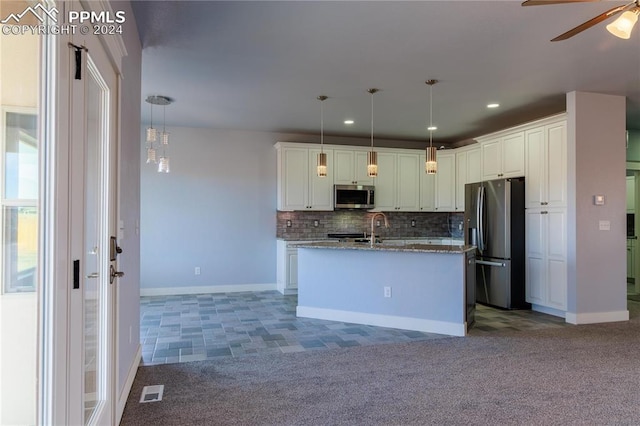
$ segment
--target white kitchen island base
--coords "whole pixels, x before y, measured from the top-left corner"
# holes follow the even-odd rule
[[[468,298],[475,307],[475,298],[469,295],[466,283],[467,265],[473,266],[473,248],[466,246],[444,246],[412,245],[396,247],[337,244],[333,243],[314,243],[298,245],[298,316],[312,318],[459,336],[466,335],[469,312]]]

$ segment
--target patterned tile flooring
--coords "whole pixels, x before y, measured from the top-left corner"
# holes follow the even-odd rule
[[[143,365],[198,361],[223,357],[235,357],[329,349],[333,348],[436,339],[448,336],[436,334],[295,317],[297,295],[284,296],[275,291],[169,296],[141,297],[141,336]],[[478,305],[476,313],[476,323],[469,335],[480,335],[507,330],[525,330],[567,326],[563,319],[531,311],[505,311]]]

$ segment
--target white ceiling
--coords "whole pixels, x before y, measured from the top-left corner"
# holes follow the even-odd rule
[[[520,1],[388,1],[300,2],[133,1],[133,6],[143,47],[142,93],[143,121],[149,121],[149,105],[143,101],[149,95],[166,95],[176,101],[166,108],[167,125],[319,134],[320,104],[316,97],[324,94],[325,134],[344,136],[369,136],[371,121],[370,86],[381,89],[374,97],[375,137],[411,140],[427,140],[429,93],[426,79],[439,79],[433,90],[434,143],[449,143],[476,137],[508,126],[564,110],[565,93],[576,90],[627,96],[627,128],[640,130],[640,28],[636,28],[630,40],[621,40],[607,33],[604,22],[568,40],[553,43],[548,40],[625,1],[613,1],[522,7]],[[485,108],[488,102],[500,102],[501,108],[492,110]],[[342,124],[347,117],[356,121],[351,127]]]

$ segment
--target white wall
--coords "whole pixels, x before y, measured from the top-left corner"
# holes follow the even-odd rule
[[[267,133],[172,127],[169,151],[172,171],[168,174],[158,174],[154,165],[144,163],[146,155],[142,158],[141,183],[141,289],[191,287],[205,287],[250,284],[275,285],[276,251],[275,239],[276,205],[276,171],[275,134]],[[201,275],[194,275],[194,267],[201,267]],[[167,115],[171,114],[169,105]]]
[[[568,304],[567,321],[574,323],[602,322],[628,319],[626,295],[626,247],[625,118],[625,97],[571,91],[567,96],[568,130],[568,190],[569,196],[568,221]],[[593,195],[605,195],[606,203],[603,207],[594,205]],[[599,231],[599,221],[610,221],[611,231]]]
[[[126,19],[123,35],[128,55],[123,59],[122,68],[120,114],[121,126],[118,169],[118,218],[122,226],[118,233],[118,243],[124,251],[118,258],[118,270],[125,272],[125,276],[117,280],[117,354],[116,391],[118,407],[117,412],[119,416],[123,409],[140,360],[140,346],[139,331],[140,327],[139,302],[140,280],[140,237],[139,233],[140,207],[140,159],[139,140],[141,89],[141,48],[131,5],[127,2],[112,2],[112,9],[125,11]]]
[[[37,293],[3,294],[0,289],[0,424],[35,424],[36,419],[37,351]],[[0,36],[0,106],[12,106],[37,108],[40,73],[39,36],[29,35],[19,36]],[[4,135],[0,135],[0,148],[2,148]],[[19,3],[13,6],[19,9],[24,6]],[[14,61],[18,56],[21,61]]]

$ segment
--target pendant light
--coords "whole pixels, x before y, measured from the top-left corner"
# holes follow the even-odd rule
[[[425,170],[426,174],[436,174],[437,170],[437,162],[436,157],[437,149],[432,144],[432,132],[437,128],[433,126],[432,113],[433,109],[432,102],[432,91],[433,85],[437,83],[437,80],[432,79],[425,82],[429,87],[429,125],[428,129],[429,133],[429,145],[426,149]]]
[[[377,156],[377,152],[373,151],[374,143],[374,118],[373,99],[373,95],[380,90],[375,88],[371,88],[367,90],[371,95],[371,149],[368,153],[367,158],[367,173],[369,177],[377,177],[378,173]]]
[[[322,95],[317,97],[320,102],[321,112],[320,135],[321,136],[320,140],[321,150],[317,157],[317,177],[327,177],[327,155],[323,151],[323,101],[327,99],[327,96]]]
[[[633,9],[624,12],[620,17],[610,24],[605,27],[613,35],[622,39],[629,39],[634,26],[638,20],[638,16],[640,13],[640,2],[636,2],[637,6]]]
[[[153,104],[150,100],[151,97],[149,97],[145,100],[150,104],[150,124],[146,131],[146,144],[147,158],[146,163],[149,164],[151,163],[156,164],[156,151],[154,145],[157,139],[157,130],[153,126]]]
[[[169,97],[158,95],[152,95],[147,97],[145,101],[151,105],[151,118],[150,125],[146,132],[147,138],[147,163],[157,163],[158,167],[157,171],[161,173],[170,173],[169,158],[166,153],[169,142],[169,134],[166,130],[166,106],[174,102]],[[153,143],[157,141],[158,131],[153,127],[152,118],[153,105],[163,106],[163,129],[160,135],[160,145],[162,148],[162,154],[158,161],[156,159],[156,149]]]
[[[166,103],[163,107],[163,130],[161,136],[162,155],[160,158],[158,166],[158,173],[169,173],[170,171],[169,157],[167,156],[166,152],[169,142],[169,134],[166,130]],[[170,103],[171,101],[169,100],[166,102]]]

